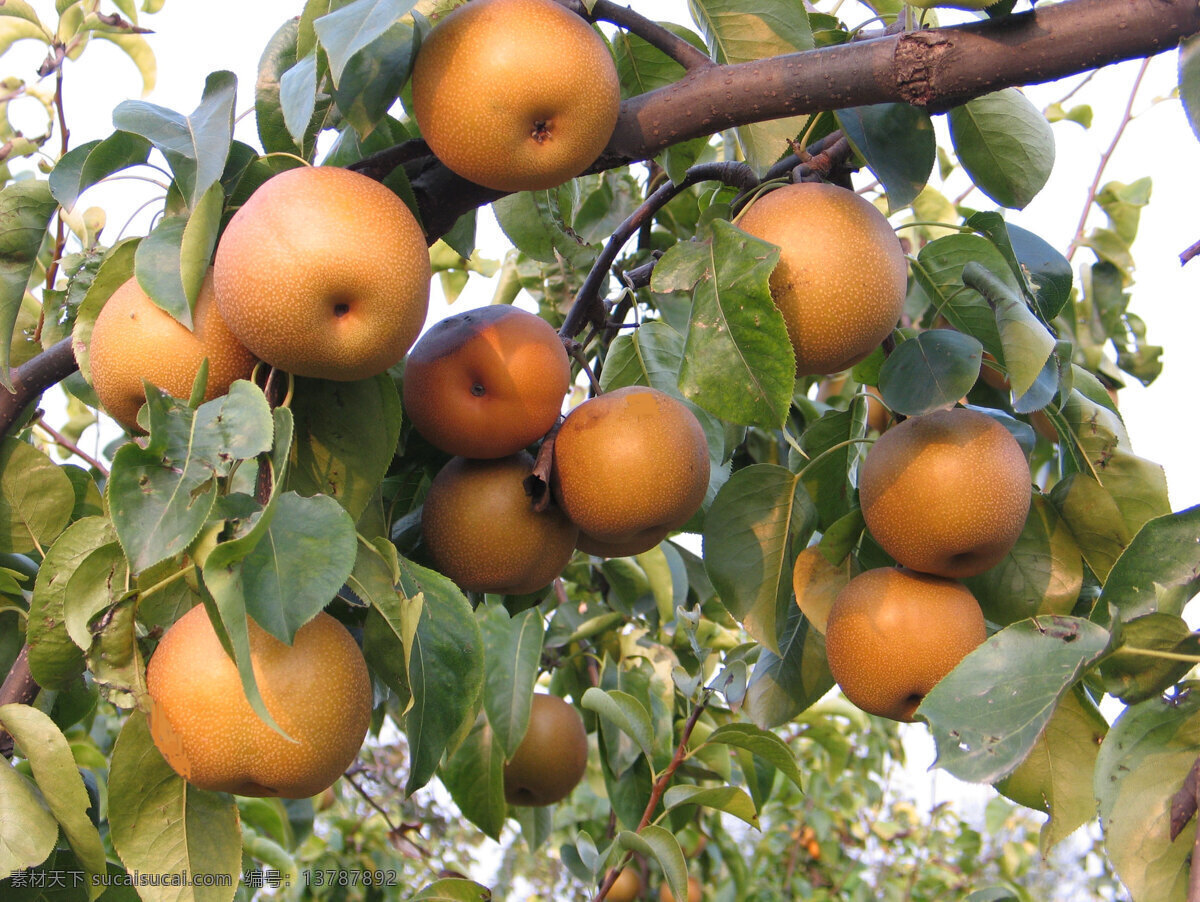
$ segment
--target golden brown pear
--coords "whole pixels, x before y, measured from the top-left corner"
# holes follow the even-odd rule
[[[532,699],[528,728],[512,759],[503,766],[503,778],[505,797],[509,804],[519,806],[545,806],[562,800],[579,784],[586,770],[588,747],[586,730],[581,716],[574,706],[557,696],[536,693]]]
[[[430,266],[425,236],[406,204],[393,192],[368,176],[336,167],[302,167],[281,172],[260,186],[233,216],[220,239],[214,261],[217,303],[232,332],[263,361],[292,374],[343,381],[364,379],[386,371],[407,353],[423,326],[428,307]]]
[[[215,306],[211,269],[204,280],[193,311],[193,332],[152,302],[133,277],[119,287],[106,302],[95,322],[89,345],[90,368],[93,386],[106,412],[131,431],[142,432],[135,419],[145,400],[143,378],[174,397],[190,398],[193,383],[204,359],[209,359],[205,401],[225,394],[234,380],[249,378],[256,362],[253,354],[231,333]]]
[[[863,711],[900,721],[912,721],[914,712],[929,691],[987,636],[983,613],[971,592],[958,581],[897,568],[878,568],[857,575],[842,589],[830,610],[825,632],[826,653],[832,675],[848,699]]]
[[[512,306],[495,305],[447,317],[430,328],[409,352],[404,375],[404,409],[416,429],[430,442],[448,453],[473,458],[497,458],[518,452],[546,434],[557,422],[570,381],[570,362],[563,343],[552,326],[536,315]]]
[[[431,150],[450,170],[471,181],[504,192],[548,189],[579,175],[601,154],[614,129],[620,105],[620,88],[615,66],[605,42],[587,22],[554,0],[472,0],[451,12],[431,31],[418,52],[411,80],[414,116]]]
[[[667,533],[682,526],[698,510],[706,494],[710,468],[707,441],[700,423],[684,403],[652,387],[632,386],[611,391],[584,402],[569,413],[555,437],[553,480],[555,494],[568,517],[586,534],[583,546],[593,553],[604,553],[605,548],[623,555],[639,553],[657,545]]]
[[[341,623],[323,611],[297,630],[292,647],[283,643],[249,620],[250,654],[257,684],[268,711],[291,739],[283,737],[258,717],[245,697],[237,670],[218,639],[203,605],[196,605],[166,631],[149,661],[145,678],[152,703],[150,726],[155,745],[174,770],[198,788],[247,796],[311,797],[331,786],[353,761],[365,737],[372,710],[372,685],[363,656],[351,635]]]
[[[687,898],[688,902],[702,902],[703,897],[701,884],[697,878],[689,875],[687,882]],[[660,887],[659,896],[660,902],[675,902],[675,898],[670,889],[668,884],[664,882]]]
[[[534,460],[525,452],[503,458],[482,461],[459,457],[451,459],[435,477],[424,502],[422,525],[423,539],[437,569],[467,591],[519,594],[531,593],[546,586],[564,569],[574,550],[578,530],[554,504],[544,511],[536,511],[523,483],[532,473]]]
[[[796,357],[797,375],[830,374],[845,370],[868,355],[897,326],[907,291],[907,263],[900,243],[885,217],[868,201],[848,189],[824,183],[796,183],[771,191],[752,203],[737,223],[742,230],[780,247],[781,256],[770,278],[771,296],[784,317]]]
[[[1024,526],[1031,500],[1031,474],[1021,446],[999,422],[984,413],[964,408],[955,408],[910,418],[886,431],[872,446],[860,470],[859,489],[860,503],[866,526],[879,545],[902,566],[955,579],[975,575],[995,565],[1011,550]]]
[[[631,865],[622,869],[615,880],[606,896],[607,902],[636,902],[641,893],[642,885],[641,878],[636,868]]]

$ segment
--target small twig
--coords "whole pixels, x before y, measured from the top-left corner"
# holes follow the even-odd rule
[[[588,16],[581,0],[567,0],[566,5],[593,21],[607,21],[641,38],[677,62],[689,71],[715,66],[715,62],[692,44],[655,22],[627,7],[619,5],[611,0],[597,0]]]
[[[396,833],[399,829],[392,820],[388,812],[374,800],[374,799],[355,779],[355,775],[352,771],[348,771],[342,775],[346,780],[367,803],[379,813],[380,813],[392,834]]]
[[[1180,254],[1180,259],[1181,265],[1186,265],[1189,261],[1198,256],[1200,256],[1200,240],[1192,245]]]
[[[1132,109],[1141,84],[1150,64],[1150,57],[1145,57],[1133,84],[1122,118],[1110,144],[1102,156],[1093,180],[1089,188],[1086,200],[1073,238],[1066,254],[1067,261],[1071,261],[1083,238],[1087,219],[1098,192],[1103,174],[1113,155],[1117,146],[1133,116]]]
[[[30,360],[11,370],[10,375],[13,391],[7,391],[0,387],[0,438],[7,436],[19,416],[32,401],[46,390],[64,379],[79,367],[74,355],[70,338],[65,338]]]
[[[99,460],[82,449],[77,444],[66,437],[47,422],[43,412],[39,410],[34,422],[37,427],[42,430],[59,446],[83,460],[98,471],[106,478],[109,474],[107,467]]]
[[[29,646],[25,644],[22,648],[0,688],[0,706],[12,703],[30,705],[36,697],[40,687],[31,674],[28,659]],[[0,728],[0,756],[10,758],[13,751],[13,737],[6,731]]]
[[[745,188],[757,183],[757,178],[749,166],[741,162],[703,163],[692,167],[678,183],[668,182],[658,188],[623,222],[616,228],[585,279],[559,331],[564,338],[574,338],[589,322],[598,328],[607,327],[605,312],[600,296],[600,291],[608,272],[625,243],[668,202],[684,190],[699,182],[714,180]]]

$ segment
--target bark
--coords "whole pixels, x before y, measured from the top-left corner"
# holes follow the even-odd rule
[[[649,159],[670,145],[730,128],[782,117],[885,102],[910,103],[937,113],[1001,88],[1042,83],[1128,59],[1151,56],[1175,48],[1181,39],[1200,32],[1200,5],[1194,0],[1068,0],[1007,17],[959,26],[897,34],[747,63],[692,68],[678,83],[625,100],[610,144],[591,170],[599,171]],[[430,241],[445,234],[461,214],[495,200],[501,194],[460,179],[426,154],[406,162]],[[389,157],[398,160],[404,155],[394,148],[353,167],[374,174]]]

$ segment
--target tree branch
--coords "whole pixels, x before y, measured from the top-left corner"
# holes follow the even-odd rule
[[[625,100],[609,146],[589,171],[602,171],[651,158],[672,144],[764,120],[885,102],[909,103],[940,113],[973,98],[1007,87],[1042,83],[1128,59],[1155,55],[1176,47],[1180,39],[1200,32],[1200,5],[1192,0],[1068,0],[1025,13],[959,26],[896,34],[746,63],[697,67],[675,84]],[[429,240],[445,235],[461,215],[502,195],[463,180],[432,159],[425,157],[406,164]],[[354,166],[369,175],[374,156]]]
[[[0,706],[12,703],[29,704],[35,699],[40,688],[32,676],[28,661],[29,646],[24,644],[0,688]],[[13,738],[7,731],[0,729],[0,756],[7,758],[11,757],[13,750]]]
[[[0,438],[7,436],[12,427],[27,406],[47,389],[61,381],[79,368],[74,356],[70,338],[65,338],[47,350],[11,371],[12,391],[0,390]]]
[[[605,21],[618,26],[622,29],[641,38],[667,55],[688,70],[699,69],[717,65],[714,61],[690,43],[662,26],[628,7],[621,6],[611,0],[596,0],[589,17],[580,0],[575,0],[566,4],[572,8],[579,7],[578,12],[586,18]]]

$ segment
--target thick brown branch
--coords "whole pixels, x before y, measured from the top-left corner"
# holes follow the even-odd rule
[[[1200,5],[1193,0],[1068,0],[1014,16],[934,30],[897,34],[748,63],[696,68],[675,84],[626,100],[610,143],[591,171],[600,171],[651,158],[670,145],[735,127],[782,117],[885,102],[907,102],[938,112],[1004,87],[1042,83],[1123,60],[1154,55],[1175,47],[1182,38],[1200,32]],[[444,234],[463,213],[497,199],[499,193],[467,182],[427,158],[408,166],[430,240]]]
[[[11,371],[12,392],[0,387],[0,437],[6,436],[25,408],[46,390],[68,376],[78,368],[71,345],[71,339],[64,339],[42,353]]]
[[[35,699],[40,688],[32,676],[28,661],[28,645],[22,647],[11,669],[0,688],[0,706],[11,703],[22,704],[30,704]],[[5,731],[0,729],[0,755],[6,758],[11,757],[13,749],[13,738]]]

